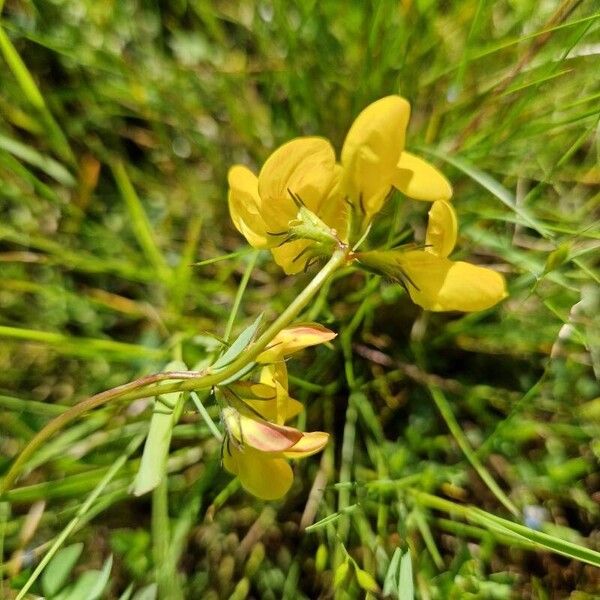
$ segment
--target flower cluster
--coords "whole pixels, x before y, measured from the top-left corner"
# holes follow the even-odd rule
[[[337,335],[318,324],[308,323],[294,325],[281,331],[256,360],[262,365],[259,383],[239,382],[223,389],[227,405],[222,411],[222,419],[226,432],[223,454],[223,465],[231,473],[238,476],[243,487],[255,496],[267,500],[279,499],[287,492],[293,483],[293,472],[287,459],[299,459],[321,451],[327,443],[329,434],[322,432],[303,432],[284,424],[304,410],[302,404],[289,396],[287,369],[283,359],[304,348],[331,340]]]
[[[235,165],[229,170],[229,208],[234,225],[253,247],[270,249],[276,262],[289,274],[301,272],[316,257],[327,255],[337,245],[349,244],[362,237],[394,188],[411,199],[432,202],[425,246],[348,254],[349,258],[363,268],[383,274],[403,284],[414,302],[429,310],[438,311],[456,310],[467,311],[481,310],[492,306],[506,296],[505,283],[501,275],[489,269],[448,259],[457,239],[457,220],[451,204],[452,189],[447,179],[434,167],[421,158],[405,150],[405,137],[410,114],[410,105],[403,97],[393,95],[377,100],[362,111],[351,126],[343,145],[339,163],[329,141],[320,137],[300,137],[287,142],[272,153],[257,176],[245,166]]]

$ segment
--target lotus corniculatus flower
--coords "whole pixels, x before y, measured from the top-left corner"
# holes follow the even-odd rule
[[[268,500],[280,498],[288,491],[293,481],[293,472],[287,460],[302,458],[320,451],[326,445],[329,435],[323,432],[303,432],[284,424],[299,414],[304,408],[301,403],[290,397],[288,390],[288,376],[285,358],[307,347],[327,342],[335,337],[335,333],[317,323],[300,323],[282,329],[256,360],[262,365],[259,382],[245,381],[235,383],[221,390],[229,405],[221,412],[227,435],[223,455],[223,465],[231,473],[238,476],[243,487],[257,497]]]
[[[405,136],[410,114],[409,102],[399,96],[388,96],[369,105],[360,113],[350,128],[342,148],[340,163],[336,163],[334,150],[326,139],[315,137],[296,138],[279,148],[267,159],[257,178],[247,167],[233,166],[229,173],[229,206],[233,222],[250,244],[258,248],[270,248],[276,261],[288,273],[300,272],[318,252],[327,252],[327,244],[312,229],[322,231],[324,240],[331,239],[341,244],[352,243],[363,234],[374,216],[381,208],[393,187],[412,199],[433,202],[424,246],[349,254],[348,261],[357,260],[362,267],[390,276],[403,284],[414,302],[426,309],[436,311],[476,311],[491,307],[507,295],[503,277],[494,271],[462,262],[453,262],[448,257],[456,242],[457,224],[455,213],[449,202],[452,196],[452,186],[439,171],[424,160],[405,150]],[[314,217],[309,224],[302,210]]]
[[[296,415],[302,408],[301,404],[287,396],[287,391],[279,386],[277,398],[271,401],[246,400],[245,403],[254,409],[226,407],[222,412],[222,418],[227,434],[223,455],[223,465],[230,473],[237,475],[244,489],[261,499],[272,500],[280,498],[287,493],[293,482],[293,472],[288,460],[303,458],[321,451],[327,443],[330,434],[318,431],[306,433],[292,427],[282,425],[284,421]],[[274,418],[274,423],[263,417]]]

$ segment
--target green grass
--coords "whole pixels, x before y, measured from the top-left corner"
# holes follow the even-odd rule
[[[48,420],[87,397],[183,359],[190,368],[208,362],[221,339],[232,340],[263,312],[265,325],[274,321],[310,281],[310,274],[286,279],[267,253],[250,252],[227,218],[225,177],[236,161],[257,168],[276,146],[297,135],[327,135],[339,151],[348,127],[360,109],[383,94],[402,93],[413,105],[407,145],[435,162],[452,181],[461,234],[454,257],[494,266],[506,275],[511,296],[495,309],[469,315],[424,313],[412,305],[400,287],[354,270],[338,273],[302,314],[340,333],[330,346],[306,351],[289,362],[291,393],[307,406],[299,426],[334,433],[324,453],[296,464],[295,487],[281,503],[261,503],[245,493],[220,466],[217,407],[210,396],[188,398],[173,433],[165,483],[139,499],[130,494],[153,410],[150,401],[121,402],[88,413],[51,438],[29,461],[25,473],[0,504],[1,598],[13,598],[31,576],[32,591],[43,593],[35,566],[67,556],[58,549],[81,541],[85,548],[71,582],[83,571],[100,581],[111,567],[106,598],[118,598],[174,579],[172,598],[343,598],[382,597],[373,586],[403,600],[414,598],[594,598],[600,588],[599,550],[600,364],[599,286],[600,208],[598,39],[600,14],[592,1],[534,2],[333,1],[209,2],[180,0],[170,3],[8,0],[0,20],[0,475]],[[397,194],[380,214],[366,244],[409,239],[423,228],[426,204],[404,201]]]

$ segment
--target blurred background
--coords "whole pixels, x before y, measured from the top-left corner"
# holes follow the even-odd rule
[[[278,145],[298,135],[326,135],[339,151],[351,121],[366,104],[392,92],[405,96],[413,106],[406,147],[428,157],[444,171],[454,186],[461,236],[454,256],[494,267],[507,275],[511,296],[498,307],[478,314],[426,314],[409,302],[401,287],[355,271],[335,281],[306,314],[341,334],[332,347],[308,351],[289,363],[292,395],[306,403],[305,427],[334,433],[326,453],[297,464],[293,491],[280,503],[261,503],[240,490],[220,467],[220,448],[191,403],[176,428],[169,461],[173,559],[180,572],[174,598],[320,598],[399,597],[388,585],[396,547],[409,559],[416,598],[598,598],[598,569],[471,520],[417,492],[521,522],[552,537],[599,550],[600,360],[599,188],[600,12],[593,1],[284,1],[5,0],[0,29],[0,472],[48,420],[87,396],[165,367],[179,347],[189,367],[215,351],[252,252],[228,221],[226,172],[240,161],[256,170]],[[12,508],[0,514],[4,583],[8,597],[26,581],[40,557],[135,436],[147,430],[151,404],[145,400],[95,411],[52,438],[30,462],[27,476],[7,496]],[[131,452],[69,539],[86,547],[68,581],[113,559],[104,597],[117,598],[128,588],[141,599],[153,597],[155,574],[150,497],[133,499],[127,491],[139,463],[140,449]],[[237,333],[262,311],[270,321],[288,305],[311,275],[285,278],[267,253],[260,253],[233,329]],[[397,196],[379,216],[371,235],[374,244],[393,228],[400,241],[422,236],[428,206]],[[324,493],[306,501],[316,476],[328,483]],[[376,580],[380,591],[368,586],[360,570]],[[339,564],[352,565],[344,580]]]

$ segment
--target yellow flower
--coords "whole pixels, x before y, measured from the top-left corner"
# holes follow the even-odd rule
[[[430,210],[424,250],[398,250],[365,252],[357,255],[358,261],[365,266],[401,282],[406,288],[413,301],[427,310],[438,311],[479,311],[490,307],[506,297],[506,286],[502,275],[490,269],[459,261],[455,262],[447,258],[454,248],[457,237],[457,220],[451,204],[445,201],[435,201]]]
[[[345,218],[343,212],[332,210],[340,204],[337,200],[341,169],[336,165],[334,149],[326,139],[317,137],[296,138],[278,148],[266,161],[257,177],[246,167],[238,165],[231,168],[228,175],[229,189],[229,208],[234,225],[254,248],[270,248],[275,260],[288,273],[297,273],[303,269],[308,257],[304,255],[301,260],[293,260],[312,243],[306,240],[297,240],[282,244],[285,235],[289,229],[289,222],[295,219],[298,213],[298,208],[290,192],[302,201],[306,207],[334,229],[343,228]]]
[[[304,433],[294,428],[279,424],[269,422],[255,415],[247,414],[228,406],[221,414],[227,433],[227,439],[223,457],[223,465],[231,473],[239,477],[240,482],[247,491],[264,500],[275,500],[286,494],[293,482],[293,472],[287,460],[306,457],[322,450],[327,443],[329,435],[324,432],[314,432]]]
[[[342,149],[340,165],[336,164],[335,153],[330,143],[325,138],[313,137],[297,138],[281,146],[268,158],[257,177],[246,167],[238,165],[231,168],[228,176],[230,213],[235,226],[255,248],[270,248],[276,261],[288,274],[300,272],[311,257],[305,252],[314,242],[304,239],[286,242],[282,235],[289,230],[291,221],[297,218],[298,208],[291,194],[322,220],[342,242],[348,242],[348,201],[365,226],[381,208],[391,188],[395,187],[408,196],[420,200],[448,200],[452,194],[451,186],[442,174],[425,161],[404,150],[406,129],[410,114],[410,104],[399,96],[388,96],[371,104],[360,113],[350,128]]]

